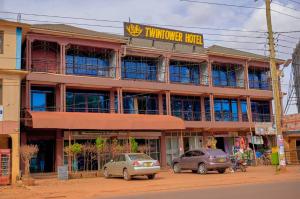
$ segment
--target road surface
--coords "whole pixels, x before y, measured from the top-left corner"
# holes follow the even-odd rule
[[[195,189],[191,190],[164,192],[149,193],[145,193],[137,195],[122,196],[109,198],[112,199],[236,199],[240,198],[245,199],[300,199],[300,181],[293,181],[291,182],[271,183],[255,184],[247,185],[229,186],[214,188]]]

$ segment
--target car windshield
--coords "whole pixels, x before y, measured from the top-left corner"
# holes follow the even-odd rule
[[[131,160],[152,160],[152,158],[145,154],[132,154],[128,155]]]

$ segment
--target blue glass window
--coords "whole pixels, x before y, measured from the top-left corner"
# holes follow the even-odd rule
[[[71,45],[71,47],[67,50],[66,55],[66,74],[84,75],[89,76],[93,76],[110,77],[112,72],[111,68],[109,64],[109,60],[111,56],[112,52],[112,50],[103,49],[99,49],[86,47]]]
[[[251,101],[252,121],[253,120],[255,122],[269,122],[271,121],[270,102],[268,101]]]
[[[55,98],[54,89],[52,88],[37,87],[33,87],[31,90],[31,110],[34,111],[54,111],[55,109]]]
[[[158,97],[157,95],[147,94],[143,95],[131,93],[123,93],[123,99],[124,113],[134,114],[158,114]]]
[[[157,58],[142,57],[134,56],[127,56],[123,58],[122,59],[122,78],[125,79],[135,79],[142,80],[155,81],[157,80],[158,60]]]
[[[200,121],[201,119],[201,112],[200,99],[199,97],[187,96],[171,96],[171,111],[173,116],[179,117],[187,121]]]
[[[236,72],[242,67],[241,65],[220,63],[213,63],[212,66],[213,85],[216,86],[220,86],[237,87],[237,82],[238,80]]]
[[[248,72],[249,84],[249,88],[255,89],[268,90],[270,89],[270,87],[268,71],[266,70],[254,68],[249,68]]]
[[[242,117],[242,121],[248,121],[248,117],[247,104],[246,100],[242,100],[240,101],[241,107]]]
[[[169,68],[170,76],[170,82],[181,83],[186,83],[193,84],[197,85],[200,84],[200,64],[196,63],[180,61],[176,61],[172,60],[171,59]]]
[[[237,100],[233,99],[216,99],[218,98],[214,99],[215,121],[238,121],[238,111]]]
[[[108,92],[88,91],[69,90],[66,94],[66,98],[67,112],[95,112],[108,113],[110,109],[110,101],[109,94]]]

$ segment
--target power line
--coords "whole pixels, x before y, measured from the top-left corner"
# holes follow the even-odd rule
[[[300,10],[295,9],[295,8],[284,5],[280,3],[274,2],[271,3],[277,5],[278,5],[282,7],[290,9],[295,11],[300,12]]]
[[[202,1],[192,0],[181,0],[181,1],[193,3],[205,4],[221,6],[233,7],[240,8],[250,9],[265,10],[265,8],[260,7],[248,6],[232,4],[221,3],[211,2]],[[291,17],[296,19],[300,19],[300,17],[295,16],[279,11],[272,9],[270,10],[276,13]]]
[[[297,4],[300,4],[300,2],[293,0],[286,0]]]
[[[168,24],[144,23],[142,24],[149,25],[157,26],[170,27],[180,28],[197,29],[218,30],[223,31],[242,32],[261,33],[266,33],[265,31],[255,30],[237,29],[216,28],[210,27],[192,26],[174,25]],[[0,11],[0,13],[6,13],[19,15],[18,14],[37,16],[49,17],[56,18],[70,19],[79,20],[77,19],[92,21],[110,22],[110,20],[102,19],[84,18],[73,17],[65,16],[61,16],[47,15],[43,14],[43,15],[32,13],[25,13],[19,12],[21,13],[16,12],[4,11]],[[123,23],[124,21],[111,20],[111,22],[114,22]],[[40,20],[32,20],[38,22]],[[16,19],[10,18],[11,19],[15,20]],[[57,23],[61,23],[63,22],[59,22]],[[42,21],[40,21],[40,22],[44,22]],[[20,19],[23,20],[25,19]]]

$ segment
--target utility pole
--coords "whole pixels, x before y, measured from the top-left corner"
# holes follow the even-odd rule
[[[285,169],[286,167],[284,149],[284,144],[281,126],[281,115],[282,117],[281,100],[279,84],[279,77],[280,73],[277,69],[275,57],[275,52],[273,34],[272,27],[271,14],[270,3],[271,5],[271,0],[265,0],[266,6],[266,16],[268,31],[269,44],[270,58],[270,65],[272,84],[273,95],[275,108],[275,123],[277,135],[277,145],[279,148],[278,154],[280,169]]]

